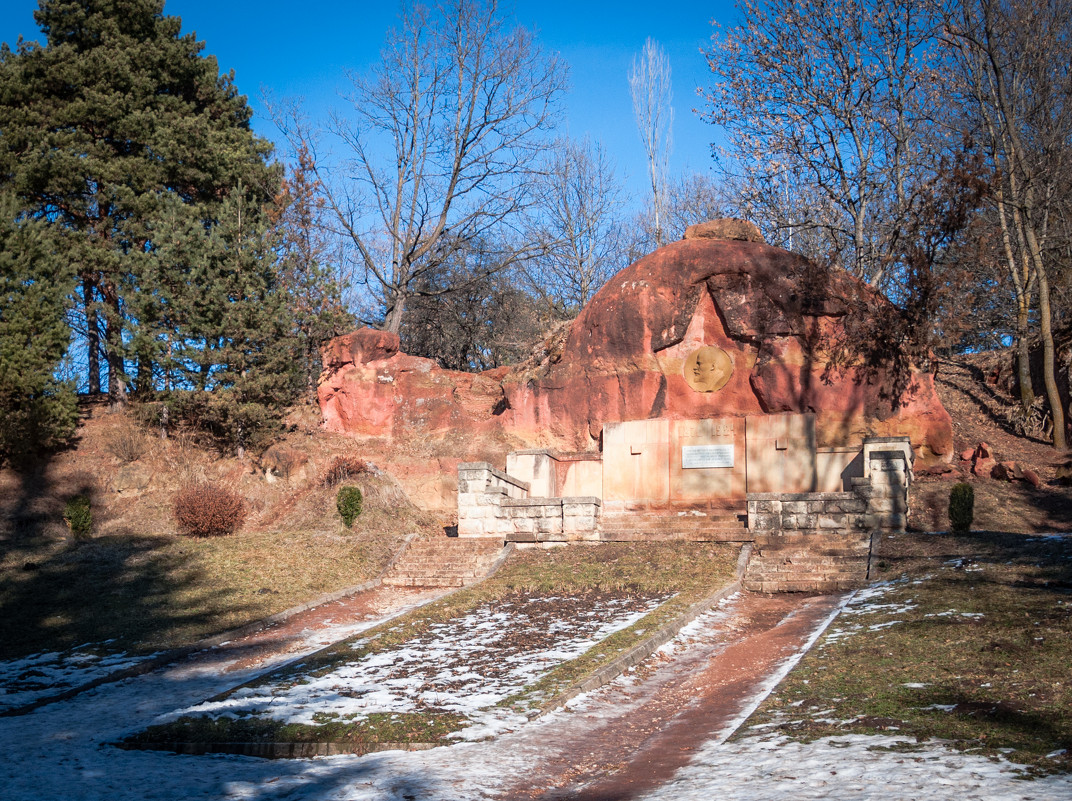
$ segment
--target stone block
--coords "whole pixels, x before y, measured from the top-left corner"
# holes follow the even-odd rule
[[[531,533],[535,533],[537,529],[535,520],[528,518],[511,517],[510,520],[513,532]]]
[[[906,515],[902,514],[868,514],[863,516],[866,528],[871,529],[902,530],[906,527]]]
[[[907,507],[907,503],[903,496],[901,497],[885,497],[873,498],[868,505],[868,511],[872,513],[880,513],[884,514],[897,513],[904,513]]]
[[[764,531],[775,530],[781,527],[781,515],[759,514],[754,515],[749,513],[748,525],[749,529],[757,531]]]
[[[537,531],[541,533],[562,532],[564,527],[562,519],[558,517],[544,517],[536,520]]]
[[[783,514],[782,520],[783,528],[787,530],[804,530],[817,528],[818,524],[817,516],[812,514],[797,514],[789,515]]]
[[[821,529],[832,529],[841,530],[850,528],[849,523],[848,516],[843,514],[823,514],[817,516],[818,527]]]
[[[471,518],[460,518],[458,524],[458,537],[480,537],[485,535],[483,521]]]
[[[780,514],[782,510],[782,503],[778,500],[767,500],[763,501],[749,501],[749,515],[751,519],[752,513],[759,514]]]

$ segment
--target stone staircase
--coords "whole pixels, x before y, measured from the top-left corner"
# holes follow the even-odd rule
[[[816,532],[772,535],[757,534],[741,585],[746,589],[758,592],[835,592],[861,587],[867,580],[872,536],[867,532],[854,532],[850,534],[840,531],[827,533]]]
[[[394,586],[433,587],[460,587],[485,577],[504,553],[503,541],[498,539],[459,538],[440,535],[414,539],[382,578],[382,584]]]
[[[752,539],[746,525],[747,515],[745,510],[726,509],[701,512],[691,510],[677,512],[662,510],[631,511],[614,514],[604,514],[599,524],[599,540],[604,541],[691,541],[740,542]]]

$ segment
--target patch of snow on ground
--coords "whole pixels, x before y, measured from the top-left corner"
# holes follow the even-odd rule
[[[204,715],[212,717],[257,714],[288,723],[315,724],[328,714],[344,720],[373,713],[407,713],[429,708],[474,717],[477,725],[466,733],[470,737],[487,735],[506,726],[517,725],[517,715],[490,709],[559,664],[579,657],[601,639],[636,622],[664,601],[666,596],[654,598],[631,597],[602,599],[531,598],[521,602],[482,606],[466,616],[432,626],[424,633],[392,649],[366,655],[320,675],[288,671],[284,680],[239,689],[223,700],[206,702],[178,710],[167,717]],[[557,608],[574,600],[570,615],[549,621],[541,609],[554,602]]]
[[[705,746],[688,766],[679,771],[672,780],[653,793],[642,797],[644,801],[710,801],[782,801],[787,798],[800,799],[911,801],[925,797],[931,801],[1065,801],[1072,796],[1072,775],[1052,776],[1032,781],[1019,779],[1022,768],[1012,763],[952,752],[937,744],[918,745],[893,736],[854,735],[826,738],[809,743],[794,742],[784,737],[753,737],[715,747]]]
[[[54,696],[74,687],[80,686],[111,673],[128,668],[154,655],[137,657],[121,653],[108,653],[108,643],[82,645],[63,652],[48,652],[35,654],[21,659],[0,662],[0,711],[21,707],[47,697]]]
[[[266,760],[233,756],[190,757],[156,752],[122,751],[109,745],[177,706],[193,704],[253,676],[222,672],[230,657],[224,652],[204,652],[195,658],[143,676],[104,686],[20,718],[0,718],[0,781],[4,801],[67,799],[82,801],[219,801],[223,799],[257,799],[261,801],[402,801],[490,801],[503,798],[503,789],[523,781],[560,732],[575,728],[585,714],[619,714],[613,685],[586,695],[585,712],[560,710],[489,742],[469,743],[417,752],[399,752],[294,760]],[[720,738],[703,746],[694,760],[646,801],[718,801],[796,799],[927,801],[1064,801],[1072,797],[1072,776],[1053,776],[1027,782],[1019,780],[1015,765],[948,751],[936,743],[906,754],[873,749],[903,742],[895,737],[834,737],[806,744],[768,735],[723,744]],[[686,638],[714,637],[721,620],[713,613],[689,628]],[[679,640],[671,649],[687,656],[688,648]]]

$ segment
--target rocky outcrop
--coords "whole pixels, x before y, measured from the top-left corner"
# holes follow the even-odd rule
[[[815,412],[818,445],[858,444],[866,435],[909,435],[921,466],[952,457],[952,425],[935,392],[931,375],[914,369],[899,396],[889,375],[867,366],[855,353],[846,320],[868,315],[886,302],[846,273],[822,270],[802,257],[755,241],[746,225],[737,230],[717,220],[720,229],[666,246],[618,273],[597,294],[571,325],[564,344],[541,363],[472,374],[441,370],[433,362],[399,352],[397,336],[366,329],[334,340],[324,349],[324,369],[318,394],[328,430],[392,437],[404,432],[428,436],[503,434],[527,445],[594,451],[605,423],[663,417],[685,419],[783,412]]]

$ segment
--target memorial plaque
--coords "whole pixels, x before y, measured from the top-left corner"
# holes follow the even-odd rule
[[[734,468],[734,444],[716,444],[714,445],[682,446],[682,469],[710,468]]]
[[[727,384],[733,372],[733,365],[732,360],[728,353],[722,349],[714,346],[704,346],[693,351],[685,361],[683,368],[683,374],[686,381],[694,390],[701,392],[710,392],[719,390]]]

